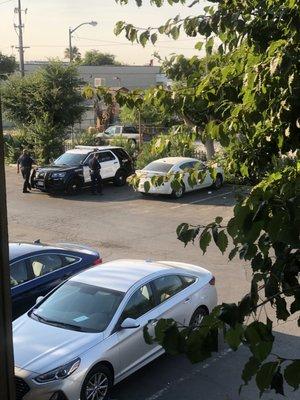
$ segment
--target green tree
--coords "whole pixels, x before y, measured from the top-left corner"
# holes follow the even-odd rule
[[[14,56],[7,56],[0,52],[0,75],[7,75],[12,74],[16,70],[18,65]]]
[[[159,102],[147,101],[145,100],[141,105],[139,109],[136,107],[130,107],[127,105],[121,106],[120,114],[120,118],[123,123],[127,123],[138,124],[139,118],[139,114],[140,112],[141,123],[146,124],[160,126],[169,127],[173,125],[178,124],[178,119],[174,113],[166,113],[162,105],[159,104]],[[146,95],[147,92],[143,93]]]
[[[160,100],[166,110],[185,105],[191,98],[196,112],[214,114],[214,118],[203,122],[202,135],[219,140],[223,146],[228,146],[229,169],[248,178],[253,170],[256,183],[249,195],[241,197],[236,204],[232,218],[227,224],[219,217],[206,226],[199,220],[194,224],[183,223],[177,229],[178,238],[185,244],[197,241],[204,254],[213,240],[223,254],[228,248],[230,237],[233,247],[228,255],[230,260],[237,256],[248,263],[252,271],[252,280],[249,292],[237,303],[219,305],[196,329],[179,327],[174,321],[162,320],[156,325],[154,337],[150,337],[145,329],[145,336],[148,342],[156,341],[172,353],[185,353],[194,362],[202,361],[218,349],[218,331],[222,330],[226,343],[236,351],[241,343],[248,346],[252,356],[243,368],[242,376],[245,386],[254,376],[261,394],[266,390],[273,390],[277,393],[284,394],[284,381],[294,389],[298,389],[300,382],[300,360],[286,358],[284,354],[276,354],[272,351],[274,339],[272,319],[286,321],[290,318],[300,327],[300,286],[299,282],[300,264],[300,164],[299,160],[300,130],[299,116],[300,104],[300,56],[299,35],[300,3],[295,0],[247,0],[241,1],[217,0],[203,10],[183,19],[178,16],[158,27],[141,29],[122,21],[118,22],[115,29],[116,34],[124,33],[129,40],[138,42],[144,46],[149,42],[155,43],[161,34],[177,40],[182,30],[190,37],[203,36],[205,40],[196,44],[197,50],[204,46],[207,56],[213,56],[216,50],[222,62],[204,71],[197,66],[202,63],[197,56],[185,62],[191,77],[186,79],[186,84],[169,90],[158,88],[153,90],[152,97]],[[181,0],[154,0],[150,3],[159,7],[167,2],[171,5],[176,3],[187,4],[195,9],[202,2]],[[119,100],[134,106],[140,104],[142,98],[135,93],[125,96],[120,96]],[[273,308],[275,315],[261,320],[259,310],[267,304]],[[193,171],[192,180],[202,179],[200,171]],[[151,184],[161,184],[158,177],[151,177]],[[176,175],[173,180],[179,184],[183,178]],[[173,73],[183,75],[175,64]],[[135,0],[138,7],[143,5],[143,0]],[[117,0],[121,4],[127,4],[130,0]]]
[[[39,69],[31,75],[27,75],[23,78],[15,76],[9,78],[3,86],[2,91],[3,108],[8,119],[14,123],[19,129],[26,132],[27,141],[34,151],[38,159],[42,162],[48,162],[50,158],[57,156],[61,150],[63,142],[66,136],[66,128],[72,125],[79,120],[84,111],[83,99],[79,90],[81,83],[74,66],[64,66],[61,62],[53,61],[44,67]]]
[[[76,46],[72,46],[72,59],[76,62],[82,61],[81,60],[81,54],[78,47]],[[65,49],[64,54],[64,58],[69,59],[70,59],[70,51],[69,47]]]
[[[108,65],[119,65],[121,64],[115,61],[115,56],[111,54],[107,53],[102,53],[96,50],[90,50],[92,51],[87,51],[84,56],[81,63],[83,65],[95,66]]]

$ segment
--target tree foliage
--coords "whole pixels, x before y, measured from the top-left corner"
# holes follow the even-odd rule
[[[229,260],[238,257],[250,264],[252,272],[252,280],[249,292],[237,303],[219,305],[203,322],[197,329],[178,326],[174,321],[162,320],[156,325],[154,338],[145,331],[147,341],[156,341],[172,354],[185,353],[194,362],[202,361],[218,349],[218,331],[222,329],[226,343],[235,351],[242,343],[250,349],[251,357],[244,367],[242,377],[245,385],[254,377],[261,394],[266,390],[272,390],[283,395],[285,382],[296,390],[300,385],[299,360],[291,360],[272,352],[274,339],[272,319],[285,321],[291,317],[300,328],[300,287],[299,283],[300,261],[300,168],[298,148],[300,144],[300,3],[295,0],[246,0],[242,1],[216,0],[199,13],[194,10],[202,3],[198,0],[150,0],[151,4],[159,7],[165,4],[181,3],[193,7],[194,15],[184,18],[178,16],[157,27],[137,28],[133,24],[120,21],[116,24],[115,33],[144,46],[148,43],[155,43],[162,34],[176,40],[182,32],[191,37],[203,37],[196,45],[196,49],[206,49],[206,59],[174,57],[166,66],[168,72],[179,84],[170,89],[160,87],[153,89],[150,97],[161,103],[167,112],[177,109],[184,115],[191,105],[198,120],[195,125],[201,124],[201,136],[218,140],[227,149],[228,169],[232,172],[252,179],[255,184],[249,195],[241,197],[235,206],[233,216],[228,223],[223,223],[222,218],[217,216],[209,225],[182,223],[177,230],[178,239],[185,244],[198,242],[201,250],[205,253],[212,240],[222,253],[229,251]],[[135,92],[119,99],[130,106],[138,106],[143,100],[141,94]],[[261,320],[259,311],[266,303],[274,309],[275,317],[268,316],[267,320]],[[175,176],[172,181],[180,184],[181,176]],[[143,5],[143,0],[135,0],[138,7]],[[130,0],[117,0],[121,4],[127,4]],[[150,184],[163,184],[154,179]],[[234,248],[227,248],[232,241]]]
[[[23,78],[15,76],[11,77],[3,86],[2,95],[3,103],[3,107],[8,119],[14,123],[18,128],[27,132],[28,139],[36,153],[37,158],[44,162],[56,155],[61,150],[62,144],[66,134],[66,128],[76,122],[84,112],[84,108],[82,103],[83,99],[79,90],[81,82],[78,78],[76,68],[72,66],[65,67],[60,62],[53,61],[44,67],[39,69],[34,73]]]
[[[120,63],[115,60],[115,55],[108,53],[104,53],[100,52],[97,50],[91,50],[86,52],[81,62],[81,65],[93,66],[112,65],[120,65]]]
[[[0,79],[3,79],[3,75],[4,76],[12,74],[16,70],[18,65],[14,56],[7,56],[0,52]]]
[[[79,48],[76,46],[72,46],[72,59],[76,62],[80,62],[81,60],[81,54]],[[64,58],[69,59],[70,59],[70,49],[69,47],[65,49],[64,54]]]

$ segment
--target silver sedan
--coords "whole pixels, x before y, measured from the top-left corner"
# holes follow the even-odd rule
[[[144,340],[143,329],[147,324],[151,334],[158,319],[171,318],[182,324],[199,324],[204,315],[210,312],[217,303],[217,297],[214,278],[210,272],[200,267],[178,262],[160,262],[129,260],[120,260],[93,267],[71,278],[38,302],[30,311],[13,322],[17,400],[102,400],[107,399],[112,386],[161,355],[164,351],[158,344],[148,345]]]

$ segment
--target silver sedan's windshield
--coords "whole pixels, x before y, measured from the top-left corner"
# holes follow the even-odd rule
[[[31,312],[30,316],[35,319],[39,320],[40,322],[73,330],[88,332],[100,332],[106,329],[117,309],[124,295],[124,293],[79,282],[73,281],[68,281],[57,289],[54,293]]]

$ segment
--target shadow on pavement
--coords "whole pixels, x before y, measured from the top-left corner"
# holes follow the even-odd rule
[[[41,192],[35,189],[33,193],[43,196],[47,196],[64,200],[80,202],[106,203],[109,202],[124,202],[140,200],[146,204],[165,203],[179,206],[187,204],[191,205],[196,204],[233,206],[236,202],[236,197],[240,194],[246,193],[250,189],[243,187],[238,187],[231,185],[224,185],[224,187],[218,190],[207,188],[201,189],[197,191],[186,193],[181,199],[175,199],[170,196],[165,195],[142,195],[141,193],[135,192],[130,186],[116,187],[112,184],[106,183],[103,188],[103,195],[93,195],[88,188],[75,195],[70,196],[62,194],[52,194]]]
[[[242,383],[241,376],[244,364],[248,361],[250,354],[249,350],[242,346],[235,352],[229,350],[224,347],[210,359],[198,364],[192,364],[183,356],[175,356],[163,355],[145,367],[135,373],[117,385],[113,390],[111,400],[209,400],[252,400],[259,399],[259,392],[254,381],[250,382],[248,386],[244,387],[239,395],[239,388]],[[274,350],[284,357],[300,358],[300,337],[276,332],[275,346]],[[285,389],[286,398],[293,400],[299,399],[299,392],[294,392],[286,384]],[[272,391],[263,395],[262,400],[283,400],[282,396]]]

